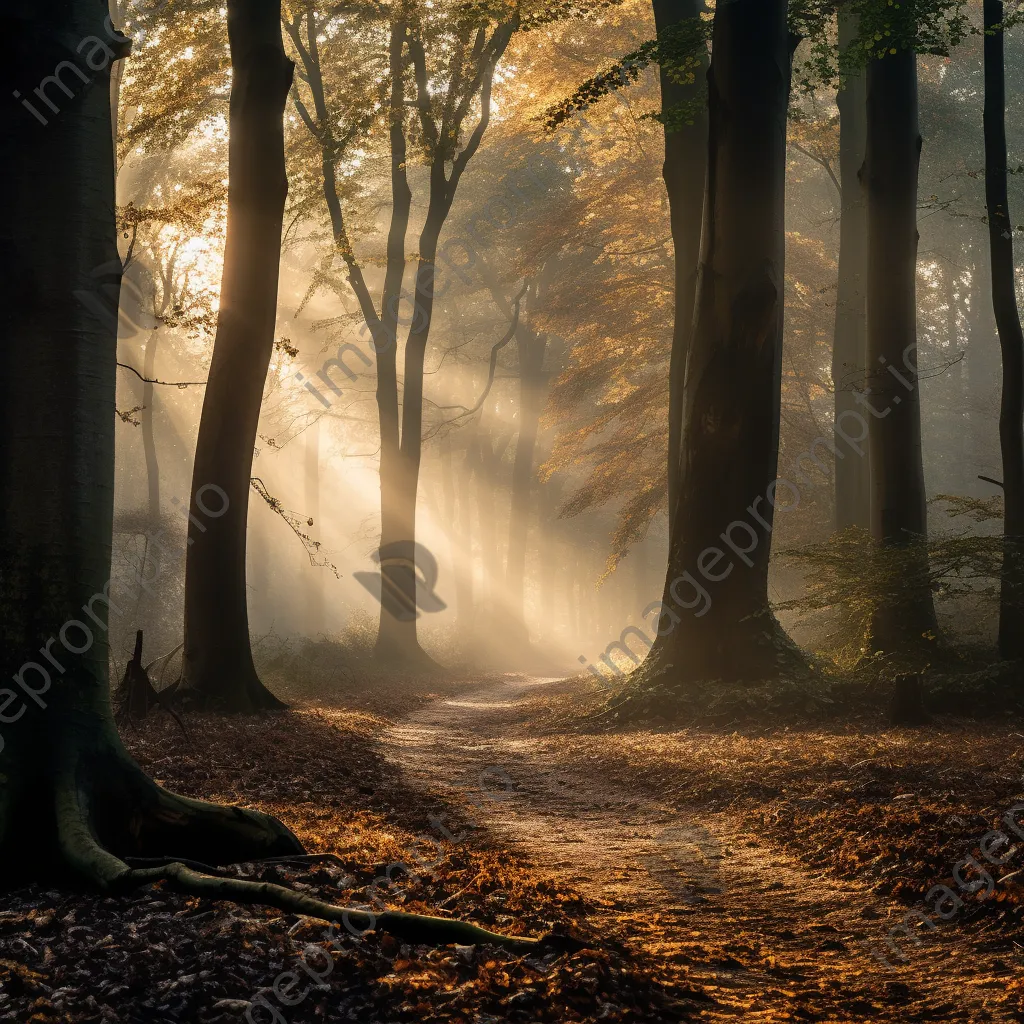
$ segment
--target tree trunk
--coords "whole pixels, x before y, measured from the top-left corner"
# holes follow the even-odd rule
[[[709,81],[709,164],[707,205],[694,334],[687,364],[679,509],[673,525],[664,603],[670,614],[663,618],[651,670],[672,668],[673,678],[765,678],[792,664],[797,655],[769,609],[767,582],[778,453],[785,254],[784,215],[787,122],[792,42],[787,30],[785,0],[740,0],[717,6]]]
[[[496,518],[495,488],[496,484],[495,463],[495,439],[490,429],[481,422],[476,439],[476,496],[481,547],[481,557],[483,580],[477,608],[478,618],[490,626],[494,625],[501,599],[500,572],[501,563]]]
[[[406,264],[405,248],[412,198],[407,177],[404,114],[405,97],[403,52],[407,30],[405,22],[396,22],[391,27],[390,54],[391,97],[389,130],[391,154],[392,214],[387,243],[385,278],[381,302],[380,328],[374,339],[377,356],[377,384],[376,395],[381,443],[380,466],[381,509],[381,533],[378,555],[384,585],[389,585],[402,596],[401,603],[410,612],[399,617],[390,612],[389,605],[382,600],[375,654],[382,661],[419,663],[427,660],[418,643],[416,625],[415,516],[415,494],[402,453],[397,368],[397,342],[399,307]]]
[[[143,386],[143,399],[144,413],[142,419],[143,441],[147,478],[147,520],[152,531],[160,528],[160,482],[159,467],[155,439],[155,385],[149,382],[155,380],[156,357],[159,329],[154,329],[150,334],[146,347],[143,376],[148,380]]]
[[[115,61],[111,67],[110,75],[111,132],[115,163],[115,168],[117,163],[117,137],[119,125],[119,108],[121,87],[124,68],[124,61]],[[117,32],[123,32],[126,14],[129,6],[128,0],[109,0],[109,14],[111,23]]]
[[[684,391],[686,361],[693,329],[697,267],[699,262],[707,170],[707,110],[700,101],[708,64],[705,58],[695,70],[691,85],[678,81],[681,69],[660,65],[660,80],[663,114],[667,116],[663,173],[669,204],[674,256],[674,318],[669,385],[668,505],[670,521],[675,516],[680,484]],[[653,0],[655,23],[659,38],[677,29],[688,19],[697,19],[705,7],[704,0]],[[692,123],[684,124],[681,116],[672,121],[674,108],[698,106],[693,113]]]
[[[512,473],[508,546],[506,562],[506,596],[508,608],[508,627],[512,632],[511,640],[521,643],[528,642],[529,635],[526,625],[524,599],[528,532],[535,479],[534,459],[540,419],[544,407],[545,387],[543,365],[548,336],[538,334],[520,322],[515,335],[518,355],[519,399],[519,427]]]
[[[506,565],[506,583],[511,627],[526,636],[524,597],[528,532],[535,477],[534,458],[540,417],[543,407],[543,383],[542,368],[547,337],[524,329],[517,333],[519,367],[520,421],[512,473],[508,549]]]
[[[840,176],[842,188],[838,280],[832,366],[835,424],[840,436],[850,416],[857,413],[855,392],[864,389],[866,365],[866,323],[867,223],[865,194],[859,175],[865,156],[866,134],[866,97],[864,72],[859,70],[846,76],[837,95],[837,102],[840,113]],[[845,452],[835,457],[835,529],[841,531],[852,526],[867,530],[870,524],[869,478],[868,453]],[[841,8],[839,18],[839,46],[842,51],[855,43],[859,34],[858,18]]]
[[[455,580],[458,630],[463,647],[473,634],[475,619],[473,560],[472,499],[474,463],[472,456],[474,447],[471,439],[456,477],[457,487],[456,546]]]
[[[1000,0],[984,0],[984,78],[985,82],[984,123],[986,173],[986,189],[992,280],[992,299],[999,337],[1003,368],[999,424],[1004,494],[1004,539],[998,640],[1000,656],[1015,659],[1024,656],[1024,479],[1024,340],[1016,297],[1012,223],[1009,216],[1007,181],[1007,148],[1005,128],[1004,5]]]
[[[26,875],[51,884],[60,875],[111,892],[132,874],[122,857],[175,855],[223,863],[254,857],[301,852],[301,846],[283,826],[267,816],[176,797],[149,779],[124,750],[111,717],[108,669],[110,614],[124,614],[110,590],[113,507],[116,320],[94,315],[83,297],[99,288],[116,302],[121,267],[116,245],[109,65],[98,67],[101,50],[69,50],[69,40],[108,40],[112,60],[125,56],[128,42],[104,29],[105,5],[95,0],[20,0],[4,13],[16,34],[2,74],[9,89],[27,93],[63,60],[74,64],[63,73],[76,92],[44,126],[18,104],[5,105],[1,130],[3,193],[10,201],[0,225],[4,253],[16,255],[1,274],[4,372],[0,380],[0,487],[4,496],[0,534],[0,659],[8,689],[0,691],[0,864],[7,884]]]
[[[551,641],[560,628],[562,620],[562,610],[560,606],[560,584],[559,575],[564,575],[564,564],[559,557],[560,539],[558,534],[557,501],[559,490],[558,475],[553,475],[542,484],[539,491],[538,528],[538,541],[537,546],[539,562],[537,578],[538,596],[537,614],[542,640]],[[562,567],[562,573],[557,572],[558,567]]]
[[[281,37],[280,0],[233,0],[228,5],[228,28],[233,72],[230,107],[228,220],[217,332],[198,436],[191,495],[186,574],[183,686],[194,698],[228,712],[283,707],[259,680],[252,660],[246,598],[246,531],[252,460],[264,387],[274,341],[283,213],[287,191],[282,116],[294,69],[285,55]]]
[[[918,118],[916,53],[905,49],[870,61],[867,68],[867,133],[865,162],[862,174],[868,205],[868,305],[867,330],[869,391],[858,396],[868,428],[871,483],[871,535],[882,547],[911,553],[899,588],[886,588],[872,618],[873,649],[894,655],[936,629],[925,544],[927,533],[926,501],[921,444],[920,392],[917,377],[916,296],[918,172],[921,146]]]
[[[971,429],[968,441],[970,476],[973,486],[980,471],[992,475],[999,457],[998,446],[994,443],[998,436],[997,422],[998,416],[993,399],[1000,386],[1001,375],[998,330],[992,306],[990,282],[986,280],[988,268],[987,238],[972,232],[969,241],[970,263],[970,280],[967,293],[967,366],[971,399]]]
[[[318,418],[306,429],[305,468],[305,512],[314,524],[312,528],[322,540],[323,536],[323,528],[320,511],[320,455],[321,423]],[[316,637],[323,633],[326,627],[325,612],[325,581],[324,570],[316,565],[313,569],[313,576],[308,585],[308,616],[307,627],[310,635]]]
[[[385,274],[379,315],[351,245],[338,192],[335,166],[340,150],[334,137],[337,121],[329,109],[320,69],[315,15],[310,11],[305,15],[306,43],[302,44],[299,19],[286,25],[304,62],[304,76],[314,103],[313,115],[297,100],[301,118],[321,147],[324,196],[330,214],[336,247],[348,270],[348,276],[377,353],[377,398],[380,433],[381,538],[376,556],[383,582],[395,600],[382,601],[375,655],[380,660],[436,668],[417,643],[416,499],[422,448],[423,365],[431,325],[437,243],[464,170],[477,149],[489,121],[491,87],[495,68],[520,22],[516,13],[495,28],[489,40],[481,26],[475,45],[465,48],[463,59],[474,63],[473,92],[480,97],[480,118],[461,152],[456,152],[469,103],[446,105],[438,123],[429,89],[430,82],[421,30],[398,17],[390,26],[388,119],[391,163],[392,211],[387,244]],[[405,247],[411,207],[407,162],[406,114],[410,105],[419,111],[421,141],[429,153],[429,203],[419,246],[412,323],[405,342],[403,394],[399,402],[397,369],[398,321],[406,263]],[[410,65],[415,73],[416,93],[412,104],[407,99],[406,82]],[[465,88],[460,71],[450,88]],[[392,614],[395,607],[408,610],[400,615]],[[452,66],[463,65],[453,57]]]
[[[948,260],[944,266],[943,273],[946,295],[946,330],[948,358],[957,362],[949,370],[949,394],[946,400],[950,411],[949,422],[943,434],[944,446],[949,452],[945,462],[950,463],[942,490],[953,494],[969,494],[974,491],[977,470],[972,459],[971,446],[971,430],[972,422],[970,389],[965,358],[957,358],[964,354],[960,347],[961,339],[960,318],[963,296],[957,292],[961,287],[960,266]]]

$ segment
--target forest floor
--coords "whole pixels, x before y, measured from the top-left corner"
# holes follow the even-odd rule
[[[489,799],[471,799],[480,824],[585,895],[610,904],[606,915],[631,932],[635,947],[660,961],[683,964],[687,980],[712,1000],[700,1013],[704,1020],[936,1021],[1023,1020],[1024,930],[1018,925],[1024,890],[1012,876],[1024,863],[1020,850],[987,848],[1006,863],[998,869],[980,858],[979,842],[1024,794],[1019,724],[932,723],[926,730],[775,728],[738,730],[614,728],[587,710],[590,684],[510,678],[417,711],[387,735],[394,760],[404,766],[411,783],[431,790],[447,779],[454,800],[467,778],[484,780]],[[980,904],[953,880],[954,867],[971,852],[993,872],[991,898]],[[925,905],[917,899],[944,882],[950,895],[935,912],[938,893]],[[959,876],[968,883],[983,880],[977,870],[964,867]],[[910,929],[892,932],[916,906]]]
[[[288,713],[228,719],[189,714],[190,741],[161,713],[125,735],[138,761],[167,787],[184,794],[260,808],[283,818],[313,854],[334,854],[337,862],[238,866],[238,876],[275,880],[340,904],[369,904],[375,891],[387,906],[461,917],[510,933],[569,932],[592,948],[521,956],[482,947],[413,948],[374,933],[328,941],[324,924],[262,908],[193,899],[154,888],[117,900],[28,886],[0,897],[0,1019],[39,1024],[196,1022],[447,1021],[472,1024],[500,1021],[1024,1021],[1024,889],[1013,877],[1024,859],[1016,849],[993,874],[991,897],[980,903],[955,884],[953,869],[1024,795],[1023,723],[1011,719],[982,725],[940,721],[913,732],[876,726],[644,729],[617,725],[601,712],[588,683],[506,677],[386,681],[367,689],[292,690]],[[942,882],[950,886],[947,922],[919,897]],[[901,964],[886,939],[915,905],[928,911],[895,938],[908,961]]]

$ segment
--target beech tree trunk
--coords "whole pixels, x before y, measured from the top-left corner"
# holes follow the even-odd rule
[[[390,94],[388,107],[392,197],[392,214],[387,243],[385,272],[379,314],[349,240],[336,179],[335,123],[328,108],[320,68],[315,14],[305,14],[306,38],[303,44],[299,18],[286,25],[302,57],[314,108],[312,115],[298,100],[299,115],[323,148],[323,186],[335,239],[377,353],[377,396],[380,436],[381,535],[377,555],[384,586],[388,586],[408,613],[397,616],[391,612],[396,602],[382,602],[375,654],[378,660],[428,668],[435,667],[417,641],[416,501],[422,451],[423,369],[432,318],[436,253],[439,239],[463,173],[478,148],[488,124],[493,73],[520,21],[517,13],[495,27],[488,38],[485,24],[476,26],[472,45],[463,38],[464,58],[474,65],[471,76],[455,75],[447,85],[452,92],[438,119],[435,115],[423,41],[419,28],[398,17],[390,26],[389,57]],[[407,101],[406,78],[411,65],[416,83],[415,106],[419,115],[422,138],[430,152],[428,209],[420,236],[411,325],[405,340],[402,402],[398,401],[398,320],[406,262],[405,249],[412,197],[408,182],[406,122]],[[459,152],[458,148],[471,99],[479,97],[480,118]],[[470,96],[455,95],[470,86]]]
[[[228,29],[233,71],[229,120],[229,176],[228,217],[217,333],[201,418],[193,473],[186,568],[185,627],[182,692],[223,711],[249,711],[284,707],[259,680],[252,660],[246,594],[246,538],[251,470],[262,397],[274,341],[283,214],[287,190],[282,117],[294,67],[283,51],[279,0],[232,0],[228,5]]]
[[[27,94],[63,60],[74,64],[63,73],[75,91],[44,126],[17,103],[4,104],[0,119],[2,192],[10,200],[0,223],[3,252],[11,255],[0,281],[4,373],[0,377],[0,489],[6,497],[0,508],[0,660],[6,687],[0,691],[0,867],[7,883],[27,877],[50,883],[63,877],[102,891],[115,891],[132,873],[121,857],[177,855],[213,863],[301,852],[301,845],[281,824],[264,815],[177,797],[150,780],[125,751],[112,721],[108,669],[110,617],[124,612],[110,586],[113,516],[116,329],[114,318],[97,317],[82,297],[99,288],[116,303],[120,263],[117,250],[109,84],[110,62],[127,54],[127,39],[109,36],[103,25],[107,5],[98,0],[18,0],[5,9],[5,25],[14,32],[10,57],[0,74],[8,90]],[[111,59],[101,66],[102,51],[87,41],[102,39]],[[69,41],[85,41],[83,50],[69,49]]]
[[[1003,0],[984,0],[984,78],[985,82],[984,121],[987,207],[992,279],[992,299],[1002,355],[1002,381],[999,426],[1004,496],[1004,540],[998,640],[1000,656],[1009,659],[1024,657],[1024,465],[1024,339],[1016,297],[1013,236],[1014,227],[1009,215],[1007,180],[1007,149],[1005,123],[1004,7]]]
[[[867,422],[871,481],[871,536],[885,548],[906,548],[912,554],[900,586],[881,596],[871,626],[874,649],[890,654],[905,651],[908,644],[917,644],[936,628],[925,546],[927,518],[921,443],[920,393],[917,375],[916,275],[917,263],[917,194],[921,139],[919,131],[916,52],[905,49],[870,61],[866,70],[867,108],[866,158],[862,174],[868,204],[868,303],[867,330],[869,391],[861,396],[861,413]]]
[[[842,188],[838,280],[832,366],[835,422],[838,429],[843,430],[851,412],[858,412],[854,391],[864,389],[867,355],[866,338],[867,207],[860,171],[864,163],[866,140],[866,97],[864,72],[859,70],[846,76],[836,98],[840,114],[840,179]],[[845,444],[835,459],[834,480],[835,526],[838,531],[854,526],[868,531],[870,523],[869,455],[847,451]],[[839,9],[839,47],[843,51],[856,42],[859,32],[858,19],[845,10]]]
[[[707,170],[707,139],[708,125],[705,105],[700,102],[708,65],[705,58],[694,72],[693,84],[678,81],[681,69],[660,65],[662,111],[669,121],[665,130],[665,154],[663,173],[669,204],[671,230],[673,242],[675,303],[669,386],[668,501],[670,521],[674,518],[679,495],[685,370],[693,326],[697,269],[699,263]],[[669,38],[688,19],[697,19],[705,7],[704,0],[652,0],[656,27],[660,39]],[[693,115],[691,124],[681,123],[691,118],[680,116],[680,107]]]
[[[763,678],[775,675],[797,655],[769,609],[767,584],[778,452],[785,257],[784,214],[787,120],[793,41],[788,34],[786,0],[737,0],[716,7],[709,85],[708,194],[694,333],[687,364],[679,508],[672,527],[661,629],[650,667],[669,671],[672,678]],[[722,536],[730,532],[745,555],[734,555]],[[792,501],[781,488],[777,499]]]

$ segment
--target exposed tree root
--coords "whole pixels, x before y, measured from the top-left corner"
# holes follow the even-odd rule
[[[288,912],[340,923],[356,935],[371,931],[387,932],[407,942],[436,945],[486,943],[523,953],[540,947],[579,948],[579,944],[557,935],[541,939],[502,935],[468,922],[411,913],[336,906],[274,883],[235,878],[223,870],[224,864],[304,862],[337,858],[332,855],[307,855],[298,839],[278,820],[261,812],[206,803],[175,795],[158,786],[116,745],[92,752],[89,759],[71,754],[53,780],[56,856],[78,883],[112,896],[161,881],[180,893],[246,904],[263,904]]]
[[[403,912],[385,911],[378,914],[365,910],[338,906],[298,893],[278,884],[233,878],[213,877],[199,873],[180,863],[172,863],[161,867],[130,869],[118,879],[118,888],[124,891],[163,880],[175,892],[246,904],[264,904],[287,912],[334,922],[340,922],[357,934],[373,930],[385,932],[410,943],[435,945],[487,943],[513,951],[528,952],[544,945],[557,945],[560,937],[526,938],[495,933],[468,922]]]

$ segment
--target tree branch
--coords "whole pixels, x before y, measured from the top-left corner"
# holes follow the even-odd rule
[[[117,366],[128,370],[145,383],[169,386],[174,386],[183,389],[189,386],[203,386],[207,384],[207,381],[187,381],[171,382],[148,378],[144,376],[133,367],[128,364],[118,361]]]

